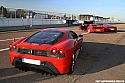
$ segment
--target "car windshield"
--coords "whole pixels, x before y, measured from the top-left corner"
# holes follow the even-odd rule
[[[38,32],[27,39],[25,42],[33,43],[42,44],[53,44],[59,40],[61,37],[62,39],[63,33],[64,32],[50,31],[45,31],[43,32]]]

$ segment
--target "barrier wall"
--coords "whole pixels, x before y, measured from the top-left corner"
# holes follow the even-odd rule
[[[58,27],[69,26],[66,24],[66,20],[58,19],[21,19],[15,18],[17,19],[13,18],[0,18],[0,31],[4,31],[17,30],[32,29],[50,27]]]
[[[35,29],[40,28],[38,29],[42,28],[57,27],[62,27],[70,25],[70,24],[65,23],[68,22],[66,20],[58,19],[19,19],[15,18],[17,19],[12,18],[14,19],[10,18],[6,19],[8,18],[0,18],[0,31],[4,31],[17,30],[31,29]],[[123,23],[121,22],[116,22],[102,21],[95,21],[96,24],[101,23],[110,23],[114,24],[119,23]],[[71,25],[80,25],[85,22],[83,21],[77,21],[73,20],[75,21],[71,22]]]
[[[19,19],[15,18],[17,19],[12,18],[14,19],[10,18],[6,19],[8,18],[0,18],[0,27],[5,26],[21,26],[34,25],[44,25],[57,24],[64,24],[67,22],[65,20],[57,19]]]

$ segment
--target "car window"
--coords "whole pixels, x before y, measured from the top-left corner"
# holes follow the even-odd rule
[[[69,37],[70,39],[74,39],[78,38],[77,34],[75,32],[71,31],[69,33]]]
[[[45,31],[43,32],[38,32],[27,39],[25,42],[33,43],[42,44],[52,44],[56,42],[60,39],[62,38],[63,34],[62,32],[52,31]]]
[[[73,37],[69,32],[69,38],[72,39],[73,39]]]

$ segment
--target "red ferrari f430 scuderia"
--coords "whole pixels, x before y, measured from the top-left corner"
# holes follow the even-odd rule
[[[31,68],[31,67],[36,68],[43,70],[52,74],[62,74],[69,73],[69,74],[73,73],[74,69],[74,67],[78,54],[80,50],[81,48],[82,50],[83,35],[78,35],[74,32],[70,30],[58,28],[47,28],[49,29],[44,29],[40,31],[39,31],[32,35],[28,37],[25,37],[16,41],[9,45],[10,51],[9,49],[10,60],[11,64],[17,68],[24,70],[27,70]]]

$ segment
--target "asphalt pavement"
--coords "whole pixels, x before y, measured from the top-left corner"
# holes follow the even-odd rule
[[[0,83],[105,83],[108,81],[110,81],[110,83],[125,83],[125,24],[118,24],[116,25],[118,28],[118,32],[116,33],[112,32],[98,33],[91,33],[81,32],[78,30],[78,26],[64,27],[65,28],[70,29],[74,31],[78,34],[84,34],[83,47],[83,48],[80,52],[76,63],[75,65],[75,69],[72,75],[66,75],[68,74],[60,75],[56,75],[58,76],[52,75],[53,76],[47,75],[47,77],[45,73],[43,76],[40,72],[33,71],[29,71],[25,72],[14,68],[10,63],[8,51],[8,47],[11,42],[12,38],[14,37],[18,39],[22,37],[29,36],[39,30],[25,31],[7,32],[1,33],[0,31]]]

